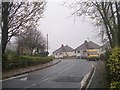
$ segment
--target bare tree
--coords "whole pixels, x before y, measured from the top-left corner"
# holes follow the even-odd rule
[[[2,52],[4,55],[4,52],[8,41],[9,42],[11,38],[12,36],[13,38],[13,36],[18,34],[18,32],[22,31],[20,30],[24,31],[31,27],[31,24],[37,25],[37,23],[42,17],[42,15],[45,10],[46,1],[42,0],[38,1],[40,2],[2,2],[2,14],[3,18],[2,19]]]
[[[27,29],[28,32],[24,34],[22,32],[18,38],[18,49],[19,51],[21,47],[21,49],[27,49],[25,50],[29,49],[30,50],[30,54],[33,55],[33,51],[35,48],[38,53],[40,51],[38,50],[44,51],[44,50],[46,47],[46,42],[41,32],[36,29],[36,27],[31,27],[31,29],[30,27],[28,31]]]
[[[102,34],[106,34],[109,40],[111,47],[113,47],[117,45],[120,45],[120,41],[118,42],[119,39],[117,38],[120,37],[120,34],[117,33],[120,33],[120,27],[119,29],[120,23],[120,4],[119,4],[120,2],[114,2],[116,1],[110,2],[111,1],[107,2],[107,0],[106,0],[103,2],[98,2],[95,0],[91,0],[84,2],[80,0],[74,0],[74,1],[70,3],[68,2],[65,3],[65,5],[66,5],[75,10],[75,11],[72,15],[80,17],[81,16],[88,16],[92,19],[96,26],[101,27],[102,27],[101,32],[102,36],[105,36]],[[104,30],[106,31],[103,31]]]

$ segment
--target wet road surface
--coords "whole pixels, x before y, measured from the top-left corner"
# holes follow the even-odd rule
[[[90,71],[92,67],[91,62],[84,59],[83,60],[77,59],[61,59],[61,62],[57,64],[50,67],[46,68],[36,71],[28,73],[25,77],[13,79],[11,80],[3,81],[2,86],[3,84],[3,88],[19,88],[26,89],[26,90],[30,88],[80,88],[80,83],[84,76]]]

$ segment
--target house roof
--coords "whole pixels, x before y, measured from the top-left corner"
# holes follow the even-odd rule
[[[85,41],[84,43],[75,49],[76,50],[91,49],[99,49],[101,47],[99,45],[91,41],[87,42],[89,41]]]
[[[62,46],[53,52],[54,53],[67,52],[73,52],[74,50],[74,49],[67,45],[66,46],[62,45]]]
[[[107,42],[106,43],[102,45],[102,47],[106,47],[110,46],[110,45],[109,41]]]

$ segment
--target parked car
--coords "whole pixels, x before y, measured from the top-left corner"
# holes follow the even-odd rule
[[[81,54],[80,57],[82,59],[87,59],[87,55],[83,54]]]

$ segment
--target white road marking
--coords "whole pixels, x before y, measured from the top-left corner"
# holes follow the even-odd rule
[[[50,79],[49,77],[45,76],[43,77],[48,77],[39,82],[33,84],[33,85],[25,87],[24,89],[30,88],[36,85],[41,83]],[[74,65],[70,66],[72,67],[67,68],[64,70],[58,73],[60,74],[72,68]],[[51,78],[55,76],[57,75],[52,76]]]
[[[51,78],[46,78],[41,81],[33,84],[24,88],[24,90],[28,88],[30,88],[36,85],[41,83],[50,79]]]
[[[27,72],[27,74],[23,74],[18,76],[13,77],[2,80],[3,81],[11,80],[14,79],[19,78],[25,76],[29,75],[28,74]]]
[[[41,81],[46,81],[50,78],[45,78],[47,79],[45,79]]]
[[[91,72],[91,71],[87,73],[84,77],[81,82],[81,87],[82,89],[84,85],[89,76]],[[92,69],[95,67],[94,71],[90,80],[87,86],[87,88],[88,88],[91,82],[91,80],[93,77],[96,69],[95,65],[91,62],[90,62],[92,66]]]
[[[96,68],[95,66],[94,71],[90,80],[86,88],[89,88],[91,82],[95,74]]]
[[[27,77],[23,78],[19,79],[21,80],[27,80]]]
[[[90,74],[90,72],[86,74],[80,83],[81,83],[81,87],[82,89],[87,79]]]

